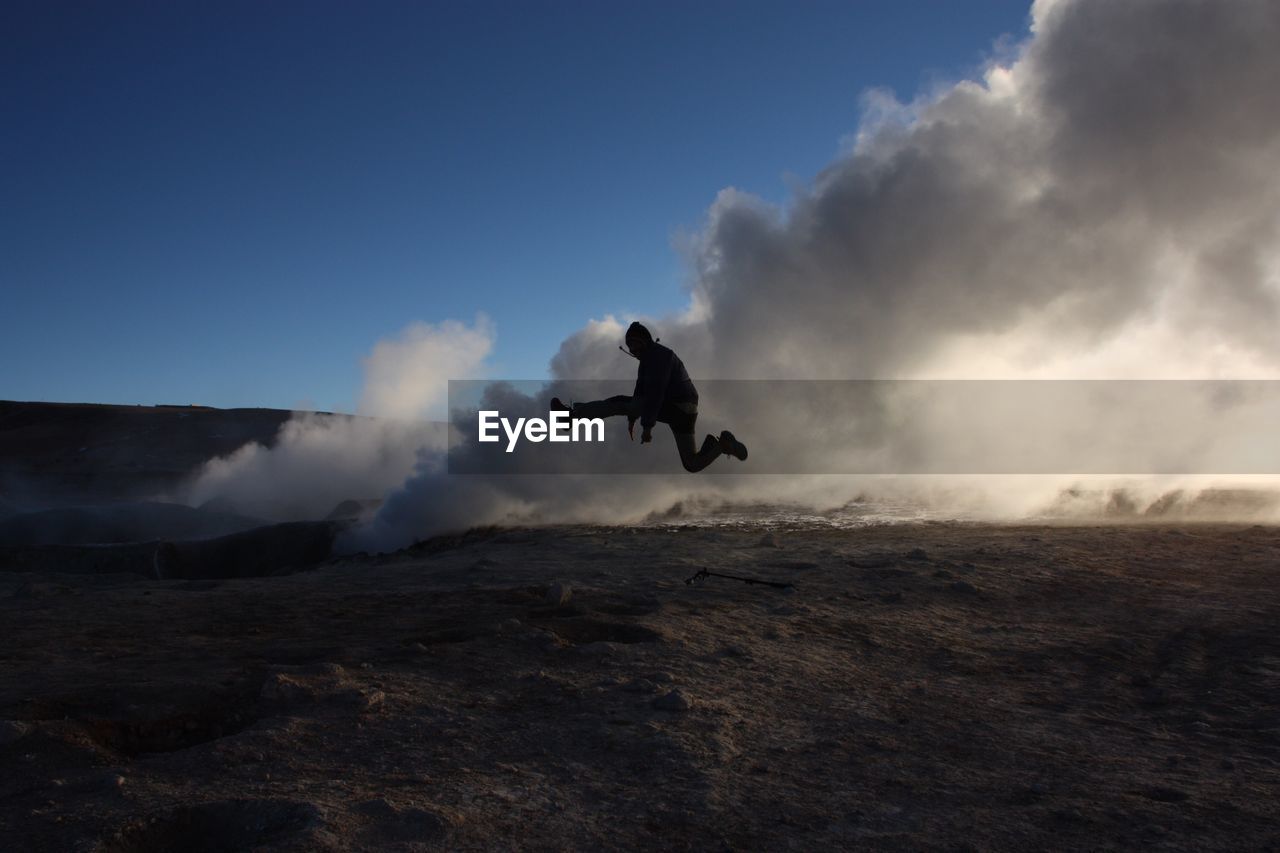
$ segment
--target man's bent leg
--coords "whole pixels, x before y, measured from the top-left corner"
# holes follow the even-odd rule
[[[686,471],[693,473],[703,470],[718,458],[722,453],[719,440],[713,436],[709,435],[705,438],[701,450],[695,450],[695,434],[690,432],[686,433],[672,431],[680,456],[682,464]]]

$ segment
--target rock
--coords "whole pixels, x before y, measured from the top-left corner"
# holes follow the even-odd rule
[[[929,559],[926,551],[917,547],[908,552],[905,556],[905,559],[917,561],[926,561]]]
[[[757,543],[755,547],[761,547],[774,548],[778,547],[775,535],[772,531],[767,531]]]
[[[545,594],[544,599],[545,603],[552,606],[559,607],[566,605],[571,599],[572,595],[572,591],[568,585],[561,582],[555,582],[549,586]]]
[[[947,587],[954,592],[967,595],[973,595],[978,593],[977,588],[965,581],[955,581]]]
[[[500,623],[499,627],[501,631],[508,632],[518,630],[523,626],[519,619],[513,618],[509,618]]]
[[[673,683],[675,680],[674,676],[670,673],[665,671],[659,671],[652,674],[650,678],[654,683],[662,684]]]
[[[15,742],[30,733],[31,727],[27,724],[22,722],[9,720],[0,720],[0,745],[4,745]]]
[[[361,711],[377,709],[385,703],[386,695],[382,690],[374,689],[358,689],[347,693],[344,697],[350,705]]]
[[[653,693],[657,692],[659,688],[654,682],[644,678],[637,678],[627,683],[622,688],[628,692],[645,693]]]
[[[313,691],[297,679],[291,677],[282,673],[274,673],[267,677],[261,689],[260,695],[263,700],[270,702],[293,702],[309,700],[314,698]]]
[[[940,579],[949,579],[954,576],[948,571],[944,569],[937,569],[933,574],[934,577]]]
[[[549,652],[558,650],[562,648],[566,645],[559,636],[551,632],[545,631],[535,630],[526,635],[531,641],[541,649]]]
[[[690,700],[678,690],[673,690],[665,694],[654,699],[652,705],[655,709],[674,712],[681,712],[688,711],[691,706]]]

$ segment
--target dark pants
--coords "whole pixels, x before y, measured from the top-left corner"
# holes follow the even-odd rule
[[[670,425],[683,466],[689,472],[701,471],[721,455],[720,443],[712,436],[708,435],[701,449],[697,449],[695,440],[696,412],[685,412],[670,401],[664,401],[657,415],[657,421]],[[633,421],[639,418],[642,410],[642,398],[625,395],[618,395],[603,400],[574,404],[572,411],[573,418],[604,418],[624,415]]]

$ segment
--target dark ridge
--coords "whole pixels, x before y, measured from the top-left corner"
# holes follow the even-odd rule
[[[264,526],[266,521],[241,515],[193,508],[182,504],[150,502],[138,502],[89,507],[70,507],[17,514],[0,521],[0,546],[117,544],[163,540],[188,540],[213,538]]]
[[[146,406],[0,401],[0,510],[4,503],[34,509],[61,505],[140,500],[175,489],[195,469],[209,459],[229,454],[250,441],[272,446],[280,428],[295,412],[257,408],[219,409],[200,406]]]
[[[472,528],[461,533],[439,535],[416,543],[404,549],[403,553],[419,556],[430,555],[496,539],[501,536],[511,533],[513,529],[494,526]]]
[[[129,574],[161,580],[236,579],[288,574],[313,568],[331,558],[333,539],[344,526],[339,522],[286,522],[206,540],[179,542],[166,541],[112,545],[43,545],[24,547],[0,547],[0,571],[25,572],[51,572],[71,574]]]

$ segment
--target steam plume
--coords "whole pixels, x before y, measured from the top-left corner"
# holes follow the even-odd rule
[[[698,378],[1275,378],[1280,375],[1280,128],[1280,5],[1270,0],[1038,0],[1031,8],[1031,33],[1008,61],[991,63],[983,75],[902,104],[881,91],[865,95],[863,117],[844,152],[783,209],[732,188],[720,193],[688,250],[690,308],[653,323]],[[511,519],[632,517],[694,490],[748,495],[759,486],[738,480],[513,478],[507,482],[445,476],[439,455],[427,455],[352,547],[391,548],[444,529]],[[624,378],[635,366],[616,352],[623,324],[609,317],[589,324],[561,344],[551,363],[556,379]],[[768,491],[834,498],[840,487],[770,479]],[[754,416],[786,419],[785,411]]]
[[[491,322],[481,315],[472,326],[452,321],[435,325],[412,323],[395,339],[379,342],[364,361],[365,385],[358,416],[327,416],[299,413],[283,426],[272,448],[251,442],[231,455],[208,461],[191,486],[186,500],[196,505],[213,499],[232,510],[275,520],[319,519],[345,499],[380,497],[402,482],[420,454],[439,454],[446,446],[445,424],[423,421],[427,416],[442,418],[449,376],[480,376],[495,337]]]

